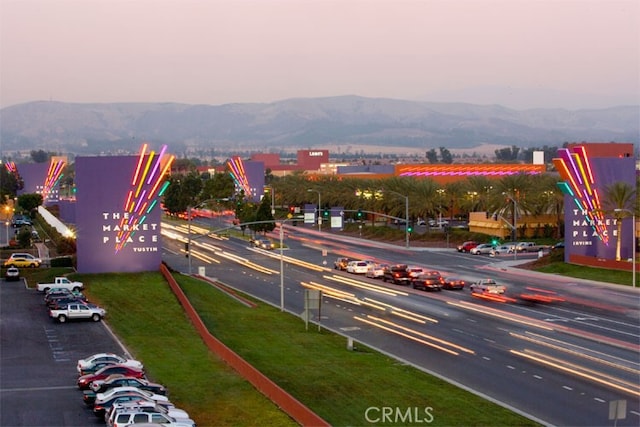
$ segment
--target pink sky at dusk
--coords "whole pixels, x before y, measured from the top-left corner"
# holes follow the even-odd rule
[[[172,102],[213,105],[240,102],[269,102],[288,98],[348,95],[442,101],[446,93],[463,93],[470,88],[494,87],[546,91],[596,95],[615,104],[640,104],[640,2],[636,0],[366,0],[0,0],[0,106],[50,99],[67,102]]]

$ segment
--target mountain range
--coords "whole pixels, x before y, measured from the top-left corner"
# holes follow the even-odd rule
[[[137,153],[141,141],[149,141],[154,145],[169,144],[174,153],[185,153],[210,150],[225,152],[235,150],[257,150],[275,152],[349,145],[373,147],[472,149],[483,144],[524,147],[560,146],[565,142],[585,141],[638,143],[640,131],[640,106],[622,106],[600,109],[536,109],[516,110],[497,105],[478,105],[462,103],[426,102],[351,96],[291,99],[270,103],[245,103],[217,105],[193,105],[174,103],[117,103],[87,104],[41,101],[14,105],[0,110],[0,147],[4,156],[19,151],[41,150],[82,155]]]

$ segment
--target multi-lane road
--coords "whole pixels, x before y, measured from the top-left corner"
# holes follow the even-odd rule
[[[207,275],[292,313],[305,317],[305,294],[307,290],[321,290],[323,295],[320,314],[314,308],[308,312],[312,321],[341,334],[471,390],[544,423],[552,425],[640,425],[639,293],[633,289],[518,271],[499,261],[512,260],[513,255],[501,258],[460,254],[453,249],[414,249],[376,244],[296,227],[287,227],[284,236],[285,250],[266,251],[252,248],[240,239],[220,240],[203,235],[192,241],[192,267],[195,274],[202,266]],[[472,297],[468,290],[429,293],[333,270],[333,260],[339,256],[424,266],[471,280],[490,276],[507,286],[506,301],[493,301]],[[188,267],[183,248],[184,230],[167,228],[164,258],[175,269],[186,271]],[[520,298],[524,293],[552,297],[547,303],[532,303]]]

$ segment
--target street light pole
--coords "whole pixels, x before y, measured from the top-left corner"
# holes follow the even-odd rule
[[[306,190],[309,192],[316,192],[318,195],[318,202],[317,215],[318,227],[318,231],[321,232],[322,217],[321,216],[321,194],[319,190],[311,189]]]
[[[274,186],[268,185],[263,188],[268,188],[271,195],[271,214],[272,216],[275,215],[275,192],[273,187]]]
[[[503,192],[502,194],[512,201],[513,203],[513,222],[512,226],[513,230],[512,233],[512,237],[514,256],[514,260],[517,259],[517,249],[516,245],[517,239],[517,203],[514,197],[513,197],[507,193]]]
[[[404,198],[405,200],[405,246],[408,250],[409,248],[409,200],[408,195],[404,195],[400,193],[396,192],[392,190],[384,190]]]
[[[192,269],[191,248],[191,211],[192,207],[188,205],[187,210],[188,234],[187,252],[188,262],[188,274],[191,275],[192,273]]]
[[[279,236],[280,240],[280,308],[282,313],[284,310],[284,273],[283,252],[284,230],[283,232],[284,224],[284,219],[280,224]]]
[[[636,287],[636,221],[635,212],[628,209],[614,209],[615,212],[626,212],[632,214],[632,274],[632,287]]]

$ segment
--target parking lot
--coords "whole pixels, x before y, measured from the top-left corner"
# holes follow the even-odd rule
[[[98,352],[125,353],[103,322],[88,322],[82,321],[60,324],[51,320],[45,307],[42,294],[26,287],[24,281],[6,282],[3,278],[0,287],[0,426],[104,426],[104,422],[95,417],[90,409],[84,405],[81,394],[76,385],[77,374],[76,367],[77,360]]]

